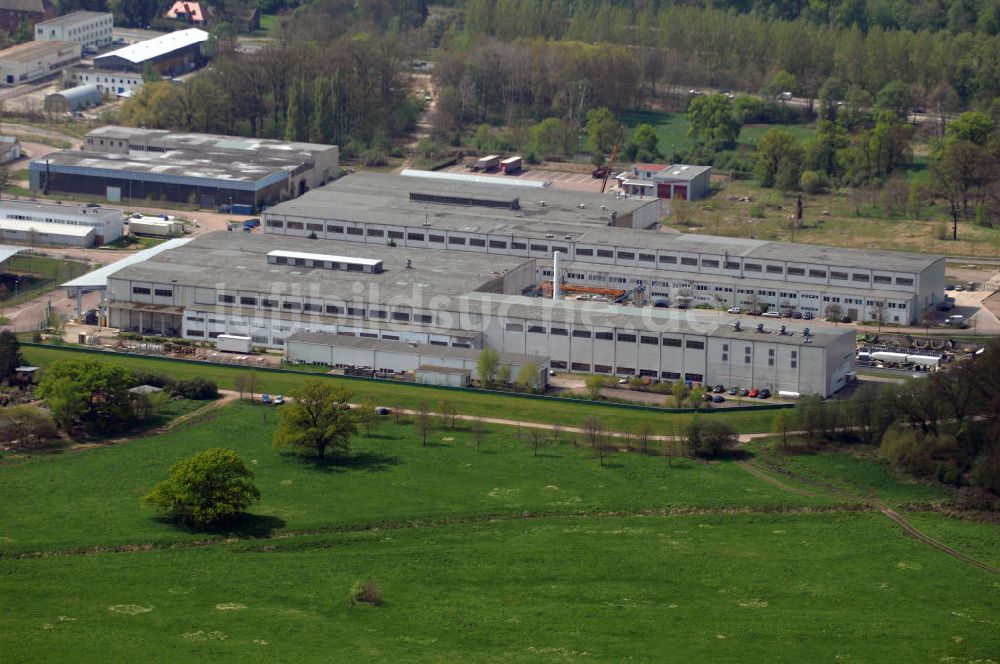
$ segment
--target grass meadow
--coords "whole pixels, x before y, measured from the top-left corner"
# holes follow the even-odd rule
[[[1000,652],[1000,580],[906,536],[885,518],[835,493],[781,475],[778,482],[748,472],[736,460],[707,463],[620,452],[601,465],[584,444],[575,448],[565,435],[536,454],[510,427],[491,427],[479,452],[469,430],[437,428],[425,447],[409,422],[386,418],[370,434],[355,437],[350,457],[319,466],[270,446],[277,410],[237,403],[168,433],[90,450],[3,459],[0,468],[0,646],[6,661],[254,661],[449,662],[984,661]],[[253,466],[263,499],[235,532],[193,533],[180,531],[140,508],[138,498],[166,475],[171,464],[209,446],[231,447]],[[951,539],[969,539],[972,554],[996,551],[997,528],[921,512],[920,525]],[[879,467],[868,457],[842,462],[832,456],[815,469],[816,478],[838,473],[853,486],[869,481],[881,497]],[[386,602],[380,607],[350,605],[349,590],[354,581],[372,578],[380,585]]]
[[[650,421],[662,429],[685,422],[691,415],[663,413],[572,401],[558,402],[503,395],[485,395],[459,390],[438,389],[395,382],[371,381],[333,377],[326,377],[347,388],[358,402],[369,395],[383,406],[413,408],[426,401],[433,411],[444,400],[451,402],[461,414],[539,422],[579,428],[590,416],[598,416],[606,427],[617,430],[631,429],[643,421]],[[215,380],[220,388],[233,389],[235,376],[250,370],[245,368],[186,363],[159,358],[136,358],[112,354],[84,353],[53,347],[46,348],[23,346],[22,353],[28,363],[43,367],[56,361],[87,359],[117,364],[134,370],[155,373],[166,373],[178,380],[199,376]],[[774,417],[774,410],[709,413],[710,417],[724,417],[742,432],[767,432]],[[302,383],[303,375],[266,372],[258,372],[258,392],[288,394]]]

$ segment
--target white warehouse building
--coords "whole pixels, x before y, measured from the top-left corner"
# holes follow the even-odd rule
[[[5,240],[22,242],[37,241],[42,244],[65,245],[82,247],[99,246],[119,239],[123,233],[123,213],[121,209],[104,207],[3,200],[0,204],[0,233],[4,234]]]
[[[719,317],[698,312],[523,297],[535,288],[539,268],[530,256],[496,255],[485,261],[474,253],[290,237],[223,233],[207,234],[111,273],[106,284],[109,325],[125,330],[206,341],[224,334],[250,336],[254,345],[285,349],[291,361],[340,363],[335,352],[324,350],[325,341],[303,351],[301,332],[395,342],[412,347],[411,355],[433,355],[448,351],[453,358],[466,359],[483,347],[524,358],[535,358],[537,366],[622,376],[637,376],[828,395],[843,387],[853,367],[855,338],[852,330],[772,325],[749,329],[735,327]],[[439,360],[424,365],[466,370]],[[382,369],[397,370],[408,367],[398,363]]]
[[[914,324],[924,311],[944,301],[945,257],[901,252],[840,248],[715,236],[659,232],[660,201],[561,191],[528,191],[499,184],[472,183],[359,172],[271,208],[264,212],[264,229],[267,234],[305,236],[405,247],[429,248],[550,260],[555,251],[566,257],[566,282],[585,280],[587,286],[613,282],[625,291],[640,285],[649,303],[661,306],[705,304],[826,317],[836,311],[854,320]]]
[[[76,42],[86,49],[95,51],[100,47],[111,43],[113,39],[113,14],[109,12],[75,11],[35,25],[35,41],[57,41]]]

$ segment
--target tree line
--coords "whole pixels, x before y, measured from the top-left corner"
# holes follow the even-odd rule
[[[793,411],[780,411],[776,417],[772,429],[786,440],[790,431],[799,431],[808,442],[830,440],[855,441],[878,446],[880,456],[896,470],[960,487],[970,487],[990,491],[995,501],[1000,493],[1000,341],[993,340],[982,354],[946,371],[940,371],[901,384],[863,385],[849,399],[825,403],[817,397],[804,397]]]
[[[399,40],[383,35],[347,35],[327,45],[316,42],[279,42],[252,54],[223,49],[208,70],[179,84],[168,82],[150,82],[123,105],[118,118],[123,124],[188,131],[319,141],[339,144],[345,156],[367,155],[373,161],[390,151],[391,139],[411,129],[419,111],[419,102],[410,94],[404,72],[408,62]]]
[[[857,86],[873,95],[894,79],[902,81],[914,90],[914,98],[924,107],[954,103],[962,107],[991,100],[1000,93],[1000,39],[997,3],[990,0],[977,3],[969,0],[950,3],[952,10],[939,3],[927,0],[914,11],[911,3],[891,0],[793,3],[785,2],[750,3],[622,2],[551,0],[470,0],[464,4],[465,16],[460,44],[475,44],[468,49],[470,55],[482,47],[484,36],[507,42],[536,39],[586,43],[628,45],[640,62],[644,82],[720,86],[756,91],[779,69],[796,75],[795,93],[813,99],[827,78],[837,78],[848,87]],[[764,6],[795,8],[789,11],[759,10]],[[908,19],[900,23],[882,18],[894,14]]]

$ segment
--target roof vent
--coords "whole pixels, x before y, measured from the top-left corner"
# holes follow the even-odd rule
[[[785,324],[780,326],[779,335],[785,336],[787,333]]]
[[[807,327],[803,329],[803,334],[806,338],[811,336],[811,331],[809,327]]]
[[[405,262],[405,268],[408,269],[412,269],[412,260],[408,258],[407,258]]]
[[[431,223],[428,221],[424,221],[421,225],[425,227],[427,227],[431,226]]]
[[[601,210],[605,210],[608,208],[604,205],[602,205],[600,206]]]
[[[573,239],[571,235],[565,235],[564,238],[566,240],[571,240]]]
[[[586,205],[583,203],[581,203],[576,206],[580,209],[585,209]]]
[[[759,333],[763,333],[764,331],[764,324],[762,323],[757,323],[756,326],[756,332]]]
[[[732,325],[734,330],[734,331],[738,332],[741,331],[741,326],[740,321],[734,321]]]
[[[554,238],[554,235],[550,233],[548,235],[547,233],[545,237],[548,239],[550,239]]]
[[[546,201],[542,200],[539,202],[540,207],[545,207],[546,205]]]

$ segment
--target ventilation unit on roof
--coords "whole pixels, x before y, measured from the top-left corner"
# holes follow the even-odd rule
[[[779,331],[779,335],[783,336],[787,334],[786,327],[785,325],[781,325]]]
[[[279,250],[268,252],[267,259],[269,264],[276,265],[285,265],[312,268],[377,274],[382,272],[383,265],[381,260],[369,259],[344,256],[319,254]]]
[[[542,200],[539,202],[540,207],[545,207],[546,205],[546,201]]]
[[[583,203],[581,203],[576,206],[580,209],[585,209],[586,205]]]
[[[762,333],[765,331],[764,328],[764,324],[762,323],[757,323],[756,328],[756,332],[758,333]]]
[[[803,330],[803,334],[806,338],[811,336],[811,331],[809,327],[805,327]]]
[[[554,238],[554,235],[550,233],[548,235],[547,233],[545,237],[548,239],[550,239]]]
[[[470,207],[478,207],[502,209],[520,210],[519,198],[507,199],[497,199],[470,197],[418,192],[410,192],[409,200],[417,202],[432,203]]]
[[[740,321],[734,321],[732,325],[734,330],[734,331],[738,332],[741,331],[741,326]]]
[[[566,240],[572,240],[572,236],[570,235],[565,235],[564,238]]]

